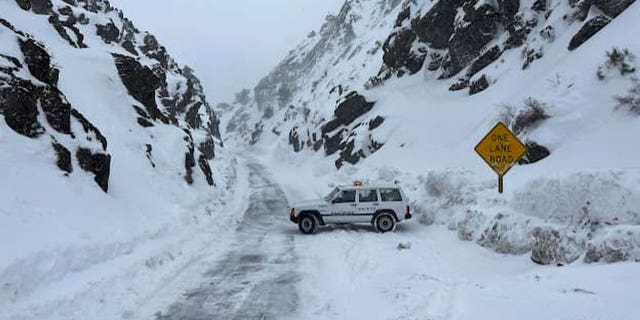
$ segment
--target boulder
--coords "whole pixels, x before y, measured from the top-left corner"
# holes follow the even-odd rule
[[[542,146],[537,143],[533,141],[527,141],[525,144],[527,148],[527,151],[523,157],[519,160],[518,164],[523,165],[532,164],[540,161],[548,157],[551,153],[546,147]]]

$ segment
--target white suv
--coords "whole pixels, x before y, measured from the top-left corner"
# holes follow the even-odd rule
[[[319,225],[351,223],[371,223],[377,232],[385,233],[395,230],[396,223],[412,217],[408,201],[401,189],[396,186],[385,187],[381,186],[364,186],[360,183],[355,183],[354,186],[338,186],[327,196],[323,199],[301,202],[293,206],[290,211],[290,220],[298,225],[301,232],[305,234],[313,234]]]

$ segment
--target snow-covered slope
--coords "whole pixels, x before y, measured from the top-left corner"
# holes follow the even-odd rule
[[[229,217],[213,211],[223,207],[234,187],[236,163],[222,152],[217,117],[207,101],[199,81],[188,67],[181,68],[151,34],[139,31],[121,12],[102,0],[2,0],[0,4],[0,165],[0,192],[2,200],[0,219],[0,307],[8,312],[42,288],[80,272],[101,273],[90,268],[129,256],[132,263],[140,263],[170,247],[169,240],[138,255],[138,247],[171,234],[174,238],[199,239],[194,233],[198,224],[223,227]]]
[[[348,182],[354,179],[400,181],[410,192],[424,223],[438,221],[458,230],[461,239],[471,240],[504,253],[533,253],[533,258],[542,263],[569,263],[588,251],[585,261],[638,260],[640,204],[638,150],[628,145],[640,132],[640,118],[633,111],[632,77],[637,74],[635,56],[640,55],[640,43],[628,33],[638,27],[640,4],[630,1],[523,0],[519,1],[347,1],[338,15],[329,17],[319,32],[314,32],[244,98],[233,103],[231,112],[221,117],[229,140],[253,146],[285,176],[292,165],[302,167],[288,183],[323,193],[329,183]],[[530,148],[523,162],[506,176],[506,195],[497,195],[495,176],[474,151],[474,146],[499,119],[506,122]],[[628,96],[627,103],[621,106],[616,96]]]

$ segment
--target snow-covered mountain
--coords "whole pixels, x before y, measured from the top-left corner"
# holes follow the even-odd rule
[[[152,34],[138,30],[122,12],[103,0],[1,0],[0,6],[0,183],[3,204],[0,210],[0,241],[4,244],[0,253],[0,305],[20,301],[39,288],[72,272],[80,272],[92,266],[130,254],[142,243],[151,239],[161,239],[175,230],[194,223],[228,201],[234,179],[235,163],[223,154],[218,118],[209,104],[198,79],[190,68],[179,66]]]
[[[461,239],[474,241],[503,253],[532,253],[532,258],[541,263],[570,263],[588,251],[585,261],[638,260],[640,194],[637,149],[627,145],[640,131],[637,109],[636,56],[640,54],[640,44],[628,31],[637,29],[640,5],[632,0],[601,1],[553,0],[459,0],[421,1],[347,0],[337,15],[328,17],[319,31],[314,31],[252,90],[239,93],[235,101],[221,117],[228,142],[256,147],[271,163],[284,163],[281,174],[287,176],[287,168],[300,167],[287,183],[325,193],[327,184],[359,178],[371,181],[397,181],[407,186],[426,224],[439,221],[458,231]],[[499,119],[508,124],[529,147],[520,165],[507,175],[507,192],[503,197],[495,191],[496,178],[474,151],[474,146]]]

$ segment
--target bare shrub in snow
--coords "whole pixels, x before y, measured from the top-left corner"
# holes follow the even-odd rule
[[[550,118],[545,109],[546,105],[533,98],[528,98],[525,102],[524,108],[520,110],[515,119],[512,126],[513,130],[515,134],[519,134],[527,130],[532,129],[536,127],[543,121]]]
[[[597,75],[600,80],[605,80],[613,70],[617,70],[621,76],[631,73],[635,72],[635,68],[633,64],[635,57],[628,49],[622,49],[614,48],[610,51],[606,52],[607,59],[603,64],[598,67]]]
[[[619,96],[615,97],[615,98],[618,103],[615,109],[622,109],[636,116],[640,116],[640,78],[635,77],[631,79],[632,85],[627,94],[623,96]]]
[[[636,226],[619,226],[608,229],[601,235],[589,242],[587,246],[587,252],[584,259],[585,263],[604,262],[611,263],[623,261],[631,261],[640,262],[640,227]]]
[[[484,247],[489,248],[499,253],[512,254],[523,254],[529,252],[533,247],[535,239],[533,235],[533,227],[531,219],[518,215],[513,215],[497,214],[486,226],[476,243]]]
[[[539,264],[545,265],[554,264],[569,264],[578,259],[584,250],[585,242],[585,235],[575,229],[569,229],[565,227],[545,226],[534,228],[533,235],[535,240],[531,254],[531,260]]]
[[[481,231],[487,220],[486,216],[482,212],[475,210],[467,210],[464,215],[462,219],[457,222],[457,228],[458,238],[462,240],[468,241],[477,240],[479,237],[479,231]]]
[[[542,122],[550,117],[546,110],[548,108],[547,105],[533,98],[526,99],[522,108],[512,107],[514,106],[504,105],[504,110],[499,117],[499,120],[509,127],[517,135],[537,127]]]

